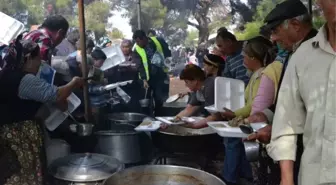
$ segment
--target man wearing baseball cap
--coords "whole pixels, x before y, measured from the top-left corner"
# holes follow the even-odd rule
[[[336,0],[317,0],[317,3],[320,7],[327,22],[319,31],[315,37],[304,42],[295,52],[291,57],[279,91],[277,107],[273,122],[272,135],[271,143],[268,148],[268,153],[275,161],[279,161],[281,169],[281,185],[293,185],[293,171],[294,161],[297,162],[297,142],[299,135],[303,135],[303,152],[301,160],[300,172],[298,185],[336,185],[336,129],[335,125],[336,121],[336,88],[335,84],[336,74]]]
[[[266,17],[264,21],[265,23],[263,29],[269,30],[271,34],[271,39],[276,42],[283,48],[289,52],[289,54],[286,58],[283,63],[283,67],[278,85],[278,89],[279,89],[284,75],[287,68],[288,62],[292,55],[301,44],[306,41],[315,36],[317,32],[313,27],[311,17],[308,13],[308,10],[300,0],[287,0],[277,5]],[[277,97],[276,97],[273,105],[261,112],[252,115],[248,118],[249,122],[266,122],[270,123],[273,121],[273,117],[275,109],[277,102]],[[296,182],[297,180],[298,172],[300,164],[299,164],[302,153],[303,148],[302,139],[302,135],[298,137],[298,143],[297,156],[294,172],[294,178]],[[258,132],[250,139],[257,139],[269,142],[270,140],[271,125],[269,125]],[[267,147],[269,152],[272,150],[271,147]],[[260,138],[266,136],[268,138]],[[268,132],[268,134],[264,133]]]

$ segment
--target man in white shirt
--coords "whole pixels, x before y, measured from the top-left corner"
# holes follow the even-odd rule
[[[336,87],[336,0],[317,0],[318,3],[322,9],[327,22],[320,30],[317,36],[303,43],[292,56],[290,61],[279,91],[278,102],[273,122],[271,143],[267,147],[269,155],[276,161],[280,161],[281,173],[281,185],[294,185],[293,176],[293,167],[296,156],[296,143],[298,134],[303,134],[303,139],[304,149],[301,161],[299,180],[299,185],[336,185]]]

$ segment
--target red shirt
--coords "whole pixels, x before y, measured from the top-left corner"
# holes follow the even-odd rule
[[[41,59],[45,62],[49,64],[50,64],[51,60],[52,53],[55,47],[53,43],[50,35],[48,31],[44,29],[40,29],[29,32],[24,38],[25,40],[29,39],[35,42],[39,45],[40,49]]]

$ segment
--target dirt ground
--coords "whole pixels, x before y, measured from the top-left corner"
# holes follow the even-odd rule
[[[170,93],[169,91],[170,96],[173,95],[180,93],[187,92],[188,92],[188,88],[185,87],[185,85],[184,81],[181,80],[177,78],[170,78]]]

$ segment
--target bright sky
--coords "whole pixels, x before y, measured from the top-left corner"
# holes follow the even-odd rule
[[[117,28],[122,31],[124,35],[125,35],[127,39],[131,39],[132,37],[132,33],[131,26],[129,24],[129,19],[127,18],[122,17],[124,10],[122,11],[113,11],[113,16],[110,17],[108,21],[110,22],[108,23],[112,23],[112,28]]]

